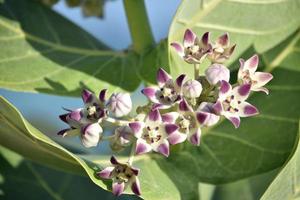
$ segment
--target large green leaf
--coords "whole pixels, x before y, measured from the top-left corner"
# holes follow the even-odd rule
[[[3,3],[0,3],[0,44],[1,48],[0,52],[0,87],[21,91],[35,91],[65,95],[77,95],[83,86],[98,92],[103,87],[107,88],[111,91],[118,90],[134,91],[140,83],[140,79],[136,72],[136,57],[133,53],[112,51],[104,45],[75,25],[46,7],[41,5],[34,1],[26,0],[22,1],[16,0],[7,0]]]
[[[109,156],[90,156],[75,154],[67,150],[39,131],[27,122],[15,108],[6,100],[2,97],[0,97],[0,144],[28,158],[49,166],[70,172],[83,174],[87,174],[95,184],[105,189],[110,189],[110,181],[103,181],[96,177],[94,174],[108,164]],[[173,182],[168,177],[155,161],[149,157],[146,156],[137,158],[134,164],[141,169],[141,174],[140,178],[143,191],[142,197],[148,200],[161,198],[168,200],[179,199],[179,193]]]
[[[169,33],[169,43],[176,41],[182,41],[183,36],[185,29],[190,28],[200,36],[205,32],[212,31],[212,38],[229,31],[231,41],[237,45],[232,61],[233,61],[247,49],[253,45],[256,51],[262,53],[278,44],[294,32],[300,25],[300,0],[184,0],[180,6],[172,22]],[[169,48],[169,58],[172,74],[177,75],[181,73],[193,72],[193,67],[183,62],[172,48]]]
[[[296,148],[294,153],[278,175],[275,179],[271,184],[262,197],[261,200],[270,200],[268,199],[277,200],[288,200],[286,199],[293,200],[299,200],[300,198],[300,167],[299,169],[300,163],[300,145],[299,141],[300,129],[300,122],[299,124],[299,132],[297,141],[295,147]]]
[[[19,155],[0,146],[0,175],[3,181],[0,181],[0,186],[2,193],[0,195],[0,199],[23,199],[38,200],[42,199],[49,200],[76,200],[84,199],[95,200],[97,199],[108,200],[116,199],[111,193],[99,188],[89,180],[89,178],[51,169],[34,163],[24,159]],[[124,195],[118,200],[127,199],[139,199],[138,197],[134,198],[134,196]]]

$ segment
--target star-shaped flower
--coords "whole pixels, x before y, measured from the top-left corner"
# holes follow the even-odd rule
[[[246,101],[250,93],[251,84],[246,84],[238,86],[237,86],[232,89],[232,87],[229,83],[225,81],[221,81],[220,89],[219,93],[219,97],[217,101],[214,105],[213,107],[215,112],[226,117],[226,118],[232,122],[236,129],[237,128],[238,128],[240,124],[240,117],[247,117],[252,116],[258,114],[258,111],[256,107],[247,102]]]
[[[163,109],[169,108],[181,99],[181,89],[183,81],[185,77],[185,75],[181,75],[174,81],[170,75],[165,71],[161,68],[160,68],[157,73],[157,82],[158,86],[153,86],[145,88],[141,92],[152,102],[159,105],[158,108]]]
[[[263,87],[265,85],[273,78],[272,74],[265,72],[256,72],[258,65],[259,60],[258,55],[253,55],[252,57],[245,61],[242,59],[240,59],[240,66],[238,74],[238,78],[241,83],[244,84],[251,84],[251,90],[254,91],[262,91],[268,94],[269,92],[267,88]]]
[[[119,163],[113,155],[110,160],[112,166],[108,167],[97,173],[98,176],[104,179],[112,179],[113,183],[112,184],[112,193],[117,196],[120,196],[129,185],[132,191],[132,192],[136,194],[137,195],[141,195],[140,185],[138,177],[139,171],[139,169],[135,168],[130,165],[126,163]]]
[[[212,51],[208,56],[209,59],[214,63],[222,63],[226,61],[232,54],[236,46],[237,45],[234,45],[230,46],[230,42],[228,33],[226,33],[222,35],[212,44]]]
[[[207,55],[207,54],[211,52],[212,48],[211,44],[209,42],[209,32],[204,33],[200,41],[198,37],[197,37],[195,33],[194,33],[189,29],[188,28],[185,32],[182,46],[180,43],[174,42],[170,44],[172,45],[179,55],[179,56],[183,58],[183,60],[190,64],[198,64],[202,62],[203,60]]]
[[[136,154],[141,154],[149,152],[152,150],[160,153],[167,157],[169,154],[169,143],[168,138],[178,129],[177,125],[170,123],[165,124],[162,120],[161,116],[158,109],[150,111],[148,115],[142,120],[137,121],[129,123],[129,127],[132,129],[133,133],[137,139],[136,144]]]

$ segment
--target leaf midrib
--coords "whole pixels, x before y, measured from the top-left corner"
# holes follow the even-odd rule
[[[14,33],[18,34],[18,36],[26,38],[32,41],[49,47],[50,48],[52,48],[65,52],[77,54],[92,56],[119,56],[121,57],[126,55],[125,53],[121,51],[117,52],[118,51],[102,50],[94,50],[81,48],[68,46],[67,45],[63,45],[51,42],[48,41],[31,34],[23,31],[20,29],[18,29],[6,22],[2,19],[0,19],[0,25],[14,32]]]

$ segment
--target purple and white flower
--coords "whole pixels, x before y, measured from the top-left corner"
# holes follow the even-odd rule
[[[171,76],[165,71],[161,68],[160,68],[157,73],[157,80],[158,86],[154,86],[143,88],[142,92],[150,101],[158,105],[159,108],[164,109],[169,108],[181,99],[181,89],[185,75],[180,75],[174,82]]]
[[[187,139],[191,144],[196,145],[200,145],[201,129],[202,126],[207,126],[215,124],[220,118],[217,116],[208,109],[208,105],[203,105],[197,109],[196,113],[191,106],[187,103],[185,99],[181,99],[183,100],[179,104],[179,112],[173,112],[167,113],[162,115],[162,119],[164,123],[177,124],[178,128],[173,134],[169,135],[168,140],[172,145],[184,142]]]
[[[126,115],[131,112],[132,106],[132,102],[130,96],[130,94],[126,93],[116,93],[112,94],[108,101],[107,106],[110,112],[112,112],[114,116],[119,117],[121,117]]]
[[[211,52],[212,47],[210,43],[209,42],[209,32],[204,33],[200,41],[198,37],[197,37],[195,33],[194,33],[189,29],[188,28],[185,32],[182,46],[180,43],[174,42],[170,44],[172,45],[179,55],[179,56],[183,58],[183,60],[190,64],[197,64],[201,63],[206,56]]]
[[[258,65],[259,60],[258,55],[253,55],[252,57],[247,60],[240,59],[240,66],[238,74],[238,78],[241,83],[244,84],[251,84],[251,90],[254,91],[262,91],[268,94],[269,92],[267,88],[263,87],[265,85],[273,78],[272,74],[265,72],[256,72]]]
[[[253,116],[258,114],[258,111],[256,107],[247,102],[246,101],[250,93],[250,91],[251,85],[249,84],[240,85],[233,88],[232,87],[229,83],[225,81],[221,81],[219,96],[217,101],[213,106],[215,112],[226,117],[227,119],[231,121],[235,128],[238,128],[240,124],[240,117],[246,117]]]
[[[205,73],[207,81],[212,85],[216,85],[217,84],[222,80],[229,82],[230,77],[230,73],[229,69],[225,66],[224,65],[215,63],[216,64],[213,64],[206,69]]]
[[[133,133],[137,139],[136,144],[136,155],[146,153],[152,151],[158,152],[165,156],[169,156],[169,143],[168,138],[174,133],[175,133],[178,128],[178,126],[172,123],[163,123],[161,116],[157,109],[150,111],[148,115],[143,118],[145,119],[129,123],[129,127],[132,129]]]
[[[214,63],[222,63],[226,61],[232,54],[236,46],[237,45],[234,45],[230,46],[230,42],[228,33],[226,33],[222,35],[214,42],[216,43],[212,44],[212,51],[208,56],[209,59]]]
[[[113,151],[120,151],[124,149],[125,147],[129,146],[132,142],[134,137],[131,128],[128,126],[121,126],[115,129],[115,133],[112,139],[110,139],[110,146]]]
[[[110,160],[112,166],[108,167],[97,173],[98,176],[104,179],[112,179],[112,193],[116,196],[120,196],[125,190],[128,186],[130,187],[133,193],[137,195],[141,195],[140,183],[138,178],[139,170],[140,169],[135,168],[130,165],[126,163],[119,163],[113,155]]]
[[[63,136],[63,137],[68,136],[80,136],[82,143],[85,147],[92,147],[97,145],[102,136],[103,129],[99,124],[105,116],[106,118],[107,112],[105,106],[105,96],[106,90],[101,91],[98,98],[91,92],[87,90],[83,90],[82,94],[82,98],[85,105],[85,107],[74,110],[68,110],[68,113],[59,116],[61,120],[68,124],[71,128],[63,129],[56,134]]]

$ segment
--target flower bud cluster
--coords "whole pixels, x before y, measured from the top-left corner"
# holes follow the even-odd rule
[[[140,195],[141,191],[138,176],[139,170],[132,166],[133,156],[152,152],[156,152],[166,157],[170,155],[170,146],[187,141],[196,146],[200,146],[202,129],[217,124],[222,117],[228,119],[236,129],[240,126],[240,118],[253,116],[258,114],[258,109],[246,101],[252,91],[262,91],[268,94],[268,90],[263,86],[273,78],[270,73],[262,72],[256,72],[259,60],[257,54],[246,60],[240,59],[240,67],[236,84],[230,85],[230,71],[223,63],[230,57],[234,50],[235,45],[230,46],[228,33],[219,37],[215,42],[211,42],[209,37],[210,33],[205,33],[200,40],[189,28],[184,35],[183,45],[176,43],[171,44],[183,60],[195,67],[206,59],[212,61],[203,75],[197,74],[194,79],[190,79],[184,73],[174,79],[164,70],[160,67],[157,73],[157,85],[146,87],[141,92],[150,102],[146,105],[138,108],[136,116],[127,120],[119,119],[131,113],[132,105],[130,95],[126,93],[119,93],[113,94],[106,100],[106,90],[102,90],[98,98],[88,90],[83,90],[82,97],[85,106],[60,116],[63,121],[69,124],[70,128],[60,131],[58,135],[67,136],[79,135],[84,146],[89,147],[95,146],[101,141],[108,139],[112,150],[118,152],[131,145],[132,151],[127,163],[118,162],[114,156],[111,157],[112,166],[108,167],[97,173],[100,178],[113,180],[112,188],[113,194],[120,195],[129,185],[134,194]],[[113,123],[116,127],[114,133],[107,137],[102,135],[102,121]]]

